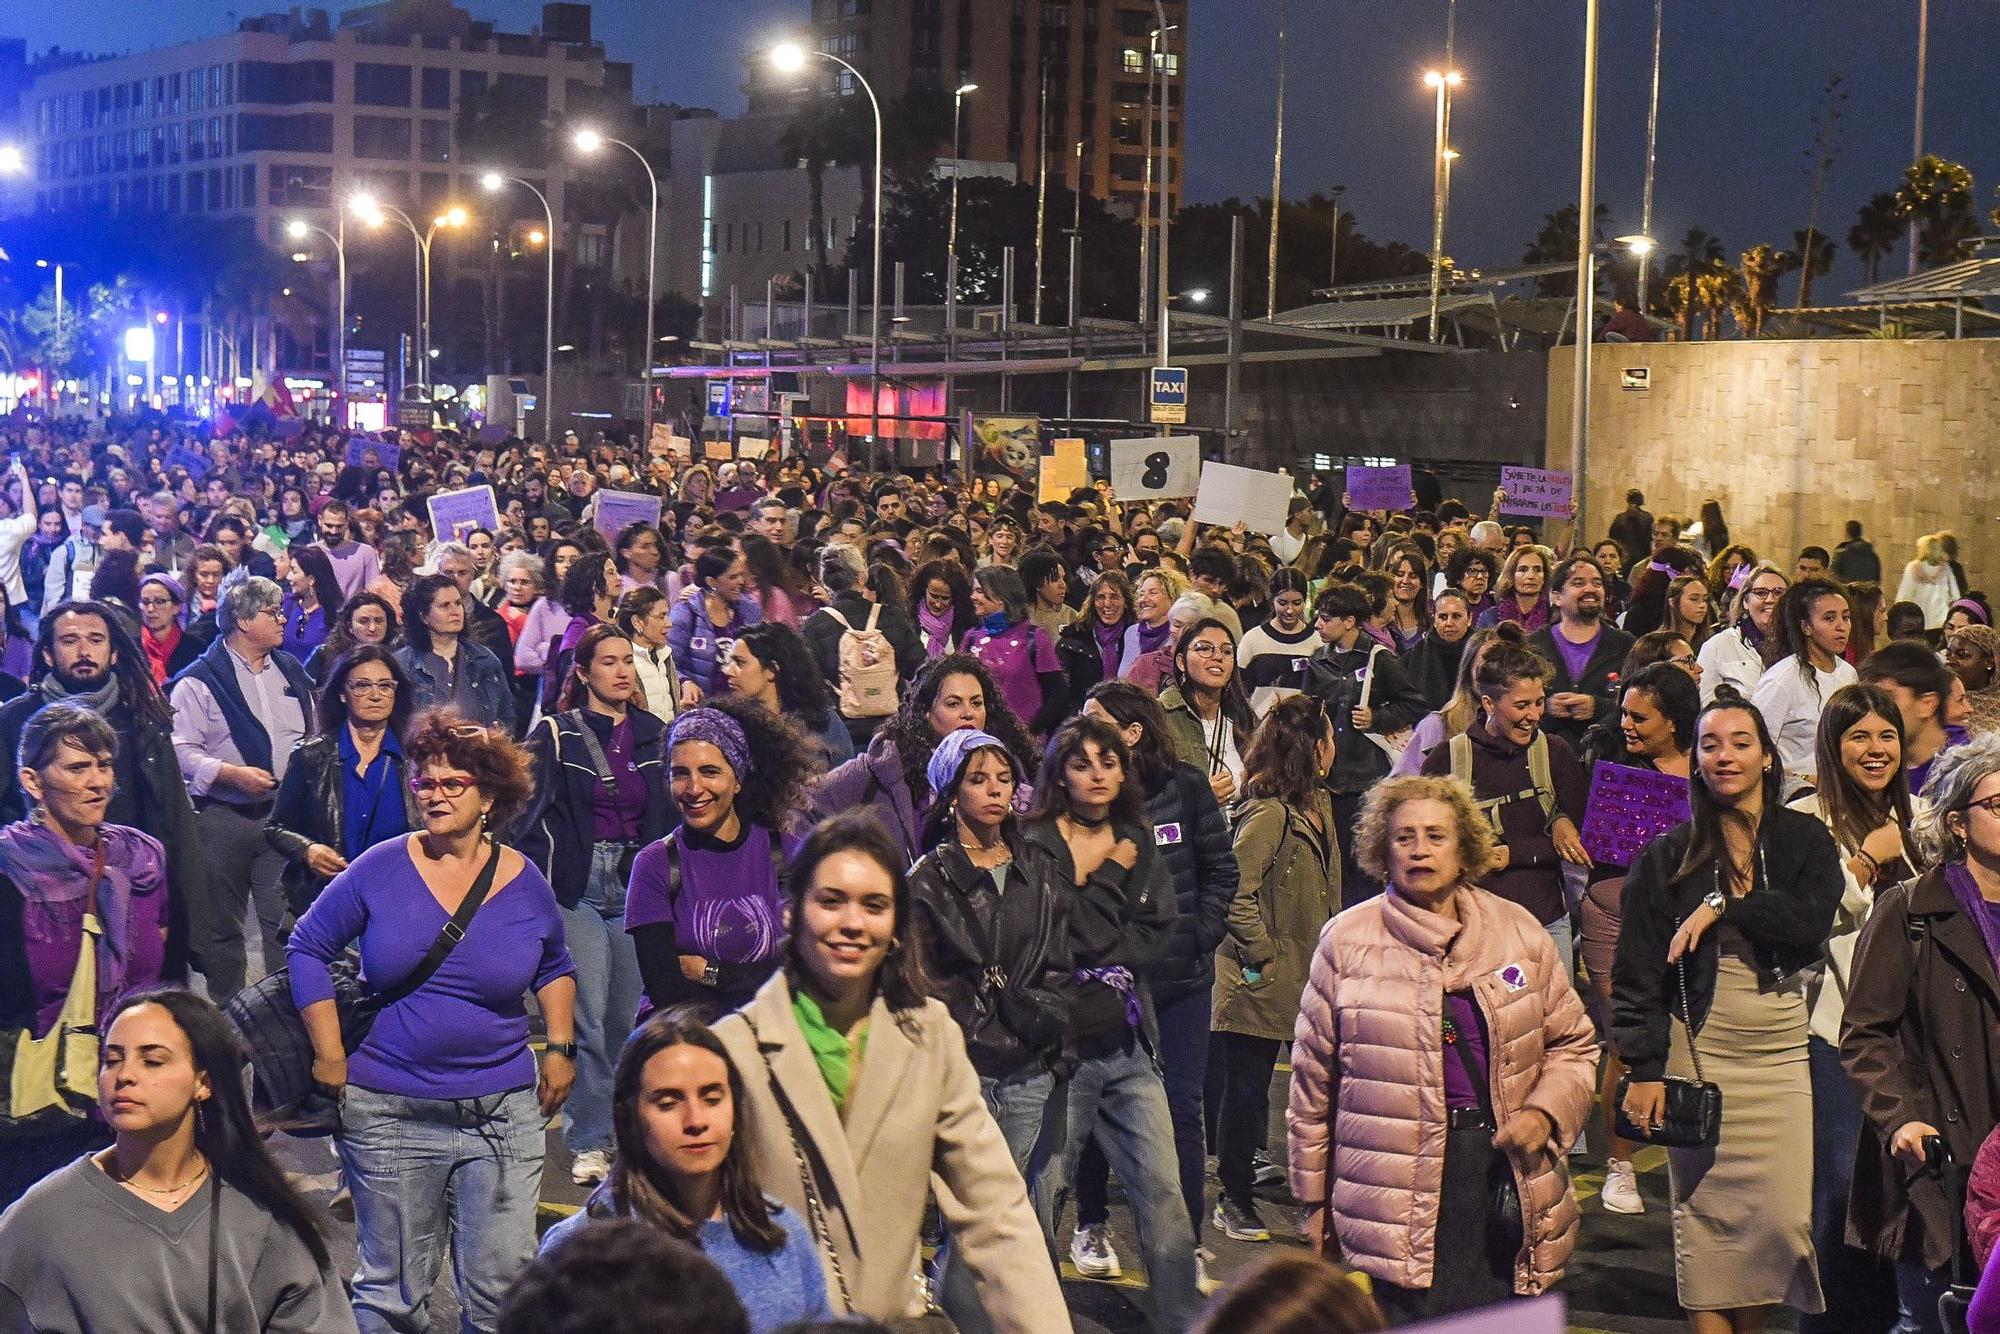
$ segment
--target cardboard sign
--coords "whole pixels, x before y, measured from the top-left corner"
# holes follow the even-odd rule
[[[683,464],[692,462],[693,457],[693,442],[690,438],[671,434],[668,441],[668,452],[672,458]]]
[[[703,455],[706,460],[719,462],[732,460],[734,456],[732,443],[726,439],[713,439],[704,441]]]
[[[1086,443],[1083,439],[1066,437],[1053,440],[1051,452],[1042,457],[1038,500],[1066,502],[1071,492],[1089,485]]]
[[[401,447],[397,444],[390,444],[359,436],[350,436],[346,444],[345,463],[354,466],[366,466],[365,455],[371,452],[377,456],[380,466],[394,471],[399,468]]]
[[[1349,499],[1349,508],[1356,511],[1388,510],[1392,511],[1408,509],[1414,505],[1410,465],[1382,466],[1349,465],[1345,470],[1345,490]]]
[[[1198,440],[1192,437],[1144,438],[1110,442],[1110,479],[1115,493],[1120,502],[1194,496],[1198,491],[1202,466]]]
[[[649,441],[649,450],[658,453],[670,453],[674,435],[671,425],[657,422],[652,425]]]
[[[737,440],[737,451],[739,459],[750,460],[761,460],[769,456],[771,444],[769,438],[746,436]]]
[[[656,495],[607,490],[597,494],[594,526],[610,540],[615,540],[617,534],[630,523],[642,522],[652,526],[658,526],[662,510],[662,498]]]
[[[1629,867],[1642,849],[1655,838],[1690,819],[1689,780],[1661,772],[1601,761],[1595,766],[1581,838],[1592,858],[1603,864]]]
[[[499,514],[493,488],[488,484],[434,495],[427,502],[434,536],[439,541],[463,541],[466,533],[475,528],[497,531]]]
[[[1212,462],[1202,469],[1193,516],[1198,522],[1230,526],[1242,521],[1248,531],[1271,535],[1284,529],[1294,488],[1292,479],[1286,475]]]
[[[1572,494],[1572,475],[1566,471],[1510,466],[1502,466],[1500,486],[1506,497],[1499,507],[1499,513],[1562,519],[1571,518]]]

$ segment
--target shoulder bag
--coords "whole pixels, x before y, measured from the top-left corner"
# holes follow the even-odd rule
[[[78,955],[61,1010],[46,1035],[34,1037],[32,1024],[18,1029],[0,1030],[0,1138],[40,1134],[85,1117],[96,1104],[100,1035],[97,1025],[97,976],[95,951],[102,929],[96,914],[87,908],[82,919]],[[92,905],[105,867],[106,851],[100,839],[84,901]]]
[[[1681,957],[1677,969],[1682,1008],[1681,1017],[1688,1030],[1689,1051],[1697,1074],[1694,1079],[1672,1076],[1664,1077],[1666,1099],[1661,1125],[1648,1130],[1631,1123],[1624,1109],[1626,1097],[1633,1080],[1629,1072],[1621,1077],[1616,1093],[1616,1133],[1625,1139],[1672,1148],[1712,1148],[1719,1140],[1722,1115],[1722,1092],[1718,1084],[1706,1081],[1697,1044],[1698,1030],[1692,1023],[1688,996],[1686,956]]]
[[[314,1050],[291,994],[288,969],[281,967],[240,992],[223,1011],[245,1043],[254,1075],[253,1101],[260,1113],[276,1118],[280,1127],[296,1135],[330,1134],[337,1126],[337,1109],[331,1099],[316,1097],[311,1074]],[[435,974],[465,935],[471,919],[491,891],[502,849],[489,837],[489,857],[456,912],[439,933],[418,965],[398,983],[380,992],[371,991],[361,976],[357,957],[352,950],[330,964],[344,1051],[356,1051],[380,1013],[414,993]]]
[[[1414,736],[1414,727],[1407,726],[1387,735],[1373,730],[1362,733],[1365,738],[1380,749],[1390,760],[1392,764],[1400,762]],[[1379,643],[1371,648],[1367,664],[1364,670],[1358,708],[1369,708],[1376,671],[1376,657],[1386,651]]]

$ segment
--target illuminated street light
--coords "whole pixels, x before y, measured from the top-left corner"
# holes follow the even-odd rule
[[[296,240],[303,240],[310,234],[311,228],[303,219],[293,219],[286,225],[286,235],[290,238]]]
[[[645,346],[650,349],[654,341],[657,303],[656,276],[658,249],[659,181],[652,164],[638,148],[624,140],[607,136],[593,128],[583,127],[573,133],[572,142],[580,152],[593,155],[608,145],[624,149],[640,162],[647,175],[650,192],[648,220],[648,256],[646,286]],[[643,403],[642,440],[651,440],[654,415],[654,379],[650,351],[641,363]]]
[[[553,446],[556,442],[556,415],[554,409],[555,254],[553,209],[543,191],[521,177],[508,175],[496,170],[488,170],[480,175],[481,187],[489,193],[499,193],[510,183],[519,185],[535,195],[544,212],[546,231],[530,234],[530,239],[546,245],[544,360],[544,386],[542,406],[545,442]]]
[[[0,175],[11,175],[24,173],[27,169],[27,161],[24,151],[16,144],[0,144]]]
[[[496,192],[504,187],[506,180],[500,173],[490,171],[483,174],[480,178],[481,187],[489,192]]]
[[[786,74],[795,74],[803,70],[806,62],[806,52],[797,42],[784,42],[773,48],[770,54],[771,65],[779,72]]]
[[[547,234],[540,229],[531,229],[525,237],[529,244],[535,246],[541,246],[547,241]]]
[[[575,147],[584,153],[594,153],[602,147],[605,141],[603,136],[593,128],[582,128],[573,133],[572,140]]]
[[[1616,243],[1626,248],[1628,252],[1636,258],[1643,258],[1651,254],[1657,247],[1657,241],[1650,236],[1642,234],[1634,234],[1615,238]]]
[[[1433,219],[1428,319],[1428,339],[1434,344],[1441,341],[1440,312],[1443,278],[1445,210],[1449,163],[1457,156],[1445,143],[1450,91],[1460,86],[1463,80],[1458,70],[1432,70],[1425,72],[1424,84],[1435,92],[1435,143],[1433,169]]]

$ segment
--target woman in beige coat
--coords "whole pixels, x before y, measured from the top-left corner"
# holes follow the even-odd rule
[[[1369,874],[1388,883],[1384,893],[1339,914],[1321,935],[1297,1020],[1287,1121],[1292,1191],[1306,1205],[1307,1240],[1371,1276],[1375,1298],[1392,1321],[1408,1322],[1545,1291],[1559,1279],[1576,1240],[1580,1212],[1561,1156],[1590,1113],[1597,1056],[1595,1033],[1548,934],[1529,912],[1470,883],[1494,862],[1493,834],[1463,782],[1446,777],[1388,779],[1368,793],[1355,838],[1355,855]],[[1495,1186],[1510,1180],[1521,1204],[1519,1224],[1490,1211]]]
[[[835,1310],[887,1321],[921,1315],[927,1310],[919,1243],[923,1213],[932,1189],[993,1326],[1004,1334],[1071,1329],[1049,1250],[1003,1135],[987,1109],[960,1030],[942,1003],[925,997],[927,985],[911,941],[910,897],[899,851],[872,815],[851,811],[820,824],[793,859],[787,877],[791,932],[786,963],[745,1006],[714,1026],[746,1084],[738,1131],[747,1138],[758,1184],[811,1224]]]
[[[1261,1242],[1271,1237],[1255,1207],[1253,1154],[1267,1135],[1272,1074],[1281,1046],[1292,1037],[1308,967],[1322,928],[1340,902],[1340,862],[1324,780],[1335,755],[1335,734],[1321,700],[1298,694],[1277,703],[1250,738],[1244,763],[1246,803],[1239,812],[1233,845],[1241,878],[1229,912],[1229,935],[1219,950],[1213,992],[1212,1063],[1220,1073],[1216,1129],[1220,1191],[1214,1224],[1234,1240]]]

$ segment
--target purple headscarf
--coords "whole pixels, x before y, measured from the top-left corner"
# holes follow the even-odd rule
[[[669,738],[668,752],[681,743],[693,741],[706,742],[716,747],[735,771],[739,781],[746,780],[751,772],[751,754],[747,738],[740,724],[726,713],[711,707],[699,707],[679,714],[672,725]]]

